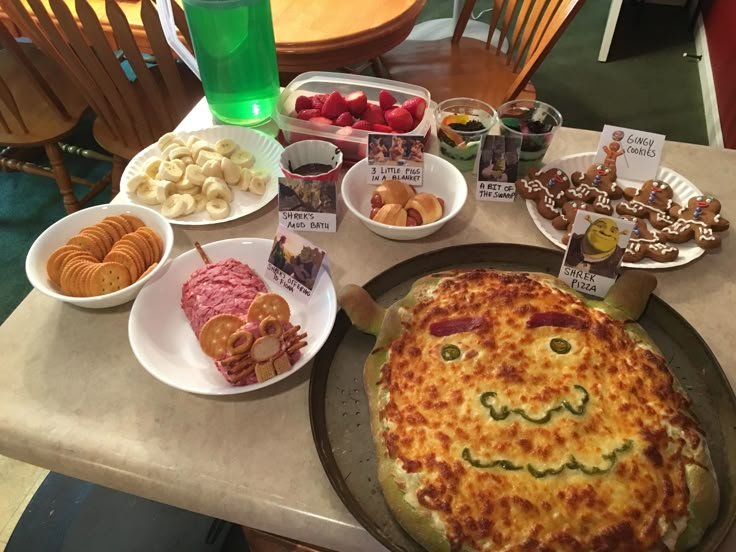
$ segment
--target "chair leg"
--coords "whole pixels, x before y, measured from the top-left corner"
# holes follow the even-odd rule
[[[113,158],[112,169],[112,189],[111,198],[114,198],[119,192],[122,174],[127,164],[127,160],[119,156],[115,155]]]
[[[51,164],[51,167],[64,203],[67,213],[72,213],[77,211],[81,208],[79,202],[74,194],[69,173],[64,163],[62,152],[56,143],[50,143],[45,145],[45,150]]]

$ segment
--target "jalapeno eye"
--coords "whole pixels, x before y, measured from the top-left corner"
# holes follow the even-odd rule
[[[461,353],[460,349],[454,345],[444,345],[441,350],[441,357],[446,361],[451,361],[456,359],[460,357]]]
[[[560,338],[553,338],[550,342],[549,346],[551,350],[558,354],[566,354],[570,352],[571,348],[571,344],[567,340]]]

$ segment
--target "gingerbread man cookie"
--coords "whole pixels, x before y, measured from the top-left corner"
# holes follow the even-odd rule
[[[613,214],[613,208],[611,204],[611,199],[621,199],[623,192],[616,182],[616,169],[599,164],[593,164],[585,173],[577,172],[573,173],[571,178],[574,188],[565,191],[566,197],[572,200],[579,200],[592,204],[595,212],[608,215]]]
[[[664,229],[662,233],[666,240],[675,243],[683,243],[693,238],[699,247],[706,249],[718,247],[722,238],[713,232],[726,231],[729,227],[729,221],[720,216],[721,205],[719,201],[712,196],[704,196],[700,195],[690,199],[684,208],[677,205],[672,206],[669,211],[671,215],[677,219],[672,225]]]
[[[603,150],[606,156],[602,164],[615,170],[616,166],[617,158],[622,155],[624,155],[624,151],[621,150],[621,145],[618,141],[613,141],[607,146],[603,146]]]
[[[668,184],[660,180],[648,180],[642,185],[641,189],[631,188],[624,189],[623,194],[628,201],[619,203],[615,209],[618,214],[648,219],[654,228],[663,229],[674,222],[674,218],[670,216],[669,211],[674,204],[672,189]]]
[[[565,244],[568,243],[570,235],[577,211],[581,210],[585,211],[594,212],[593,207],[589,204],[582,201],[569,201],[564,203],[561,209],[562,213],[550,221],[555,229],[566,231],[561,241]]]
[[[560,214],[559,207],[566,201],[565,192],[570,186],[570,178],[561,170],[553,168],[543,172],[535,169],[530,169],[528,177],[519,179],[515,184],[517,191],[522,198],[535,201],[539,214],[546,219],[553,219]]]
[[[623,257],[623,262],[635,263],[645,258],[649,258],[659,262],[667,262],[675,260],[679,253],[679,249],[673,246],[664,243],[665,239],[659,231],[649,229],[647,223],[642,219],[636,219],[632,217],[624,217],[635,222],[635,226],[633,230]]]

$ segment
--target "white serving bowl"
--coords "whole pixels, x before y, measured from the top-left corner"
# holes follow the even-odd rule
[[[377,186],[370,184],[368,180],[369,168],[366,159],[359,161],[347,172],[343,180],[341,191],[343,200],[351,212],[369,229],[379,235],[390,239],[406,241],[425,237],[435,232],[459,213],[466,201],[468,192],[466,182],[460,171],[450,163],[434,155],[424,153],[423,185],[416,188],[418,192],[430,192],[445,201],[444,214],[440,219],[432,223],[411,227],[398,227],[377,222],[370,219],[371,204],[370,200]]]
[[[50,297],[82,307],[96,309],[117,306],[133,300],[146,282],[154,277],[162,268],[170,255],[174,240],[172,228],[167,219],[157,212],[147,207],[128,204],[110,204],[86,208],[65,217],[48,228],[35,240],[28,253],[25,266],[28,279],[37,290]],[[107,216],[123,214],[127,213],[137,216],[148,226],[159,234],[164,244],[164,251],[158,265],[146,276],[124,289],[105,295],[94,297],[74,297],[65,295],[48,277],[46,270],[47,260],[53,251],[66,244],[68,240],[82,229],[101,221]]]

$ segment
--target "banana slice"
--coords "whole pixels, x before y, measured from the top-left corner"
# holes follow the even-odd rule
[[[138,188],[150,180],[149,176],[145,174],[140,174],[135,176],[129,180],[127,184],[127,188],[128,192],[132,194],[135,193]]]
[[[144,168],[144,172],[149,178],[153,179],[157,178],[158,171],[163,160],[159,158],[153,158],[147,162]]]
[[[207,151],[214,152],[213,146],[208,142],[204,140],[200,140],[193,143],[190,147],[191,153],[194,159],[197,160],[199,155],[202,151]]]
[[[242,168],[252,168],[255,162],[255,158],[252,153],[246,150],[240,149],[230,155],[230,160],[237,165]]]
[[[228,185],[220,180],[219,182],[215,182],[208,186],[206,192],[204,192],[209,202],[210,200],[217,199],[222,199],[228,202],[232,201],[232,193]]]
[[[189,148],[185,146],[181,146],[177,145],[177,146],[171,149],[169,153],[169,159],[171,160],[178,159],[186,157],[191,157],[191,154]]]
[[[215,159],[219,162],[222,158],[222,156],[214,151],[204,150],[193,156],[196,161],[197,165],[202,166],[208,161]]]
[[[227,187],[227,184],[221,178],[215,177],[207,177],[204,182],[202,188],[202,193],[206,195],[210,186],[215,185],[219,186],[220,185]]]
[[[252,177],[252,171],[247,168],[241,168],[241,175],[238,184],[238,188],[243,191],[249,191],[249,188]]]
[[[190,181],[194,185],[198,186],[202,186],[206,177],[201,167],[197,165],[188,165],[185,171],[185,175],[186,179]]]
[[[230,156],[233,153],[238,149],[237,145],[233,140],[224,138],[219,140],[215,143],[214,150],[218,153],[226,157]]]
[[[172,132],[169,132],[160,137],[157,143],[159,149],[163,152],[168,146],[177,141],[183,143],[183,141]]]
[[[158,203],[164,203],[167,198],[172,195],[176,193],[177,188],[175,183],[167,180],[158,180],[154,182],[156,186],[156,191]]]
[[[176,218],[185,214],[186,205],[183,194],[173,194],[167,197],[161,208],[161,214],[168,218]]]
[[[170,160],[174,159],[171,156],[171,155],[173,151],[182,147],[180,144],[176,143],[170,143],[162,152],[162,156],[164,160]]]
[[[149,205],[155,205],[159,204],[156,181],[149,179],[148,181],[139,186],[136,190],[136,197],[143,203]]]
[[[187,215],[191,214],[196,211],[197,203],[192,195],[186,194],[182,194],[182,198],[185,205],[185,209],[184,214]]]
[[[202,193],[197,194],[192,197],[195,201],[195,212],[201,212],[206,209],[207,199],[206,195]]]
[[[216,159],[211,159],[205,163],[202,169],[203,174],[207,177],[216,177],[222,179],[223,177],[223,172],[221,166],[221,161]]]
[[[172,161],[165,161],[160,164],[157,176],[159,180],[160,179],[168,180],[174,182],[176,182],[182,178],[183,174],[183,170],[180,165]]]
[[[241,172],[240,168],[227,157],[223,157],[221,164],[222,177],[228,185],[233,186],[237,185],[241,177]]]
[[[194,184],[185,176],[184,178],[175,184],[176,190],[177,193],[194,195],[200,192],[200,187]]]
[[[191,135],[186,139],[185,143],[187,147],[191,149],[194,144],[199,141],[202,141],[201,137],[200,137],[196,135]]]
[[[266,192],[266,187],[270,180],[270,175],[262,170],[257,170],[252,173],[252,177],[249,186],[249,191],[254,193],[258,195],[262,195]]]
[[[208,200],[206,204],[206,209],[211,219],[216,220],[220,220],[225,218],[229,215],[230,211],[230,206],[225,200],[221,199],[214,199],[212,200]]]
[[[187,166],[194,164],[194,160],[192,156],[190,155],[188,155],[180,158],[183,163]]]

